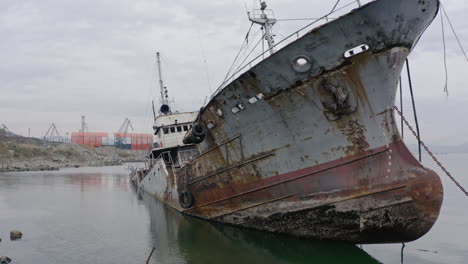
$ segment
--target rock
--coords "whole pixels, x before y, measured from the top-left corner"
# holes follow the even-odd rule
[[[11,260],[10,258],[5,256],[1,256],[0,259],[0,264],[8,264],[12,261]]]
[[[13,230],[11,231],[10,232],[10,239],[13,240],[17,240],[22,238],[22,232],[21,232],[17,230]]]

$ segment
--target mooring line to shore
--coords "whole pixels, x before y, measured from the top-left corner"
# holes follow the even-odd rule
[[[148,264],[155,250],[155,247],[153,247],[152,250],[149,255],[145,263]]]
[[[432,158],[436,163],[446,174],[465,195],[468,196],[468,192],[448,171],[435,156],[432,151],[430,151],[428,147],[426,145],[420,138],[416,132],[403,115],[401,111],[399,110],[397,106],[394,106],[394,108],[398,114],[399,114],[406,125],[419,142],[420,144]]]

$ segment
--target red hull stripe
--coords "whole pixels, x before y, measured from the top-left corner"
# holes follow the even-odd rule
[[[244,195],[264,189],[277,185],[282,184],[329,170],[339,167],[383,153],[389,150],[390,148],[386,146],[383,146],[370,150],[354,155],[328,162],[295,171],[282,174],[236,186],[236,190],[246,190],[232,194],[233,190],[231,187],[221,188],[215,192],[221,194],[232,193],[226,197],[198,205],[195,206],[184,211],[187,211],[221,202],[227,200]],[[203,201],[202,197],[202,193],[197,200],[199,201]]]

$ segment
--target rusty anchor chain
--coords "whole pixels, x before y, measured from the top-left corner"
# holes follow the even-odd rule
[[[425,144],[419,137],[416,132],[410,124],[403,115],[402,113],[397,106],[394,106],[395,111],[398,113],[406,125],[412,133],[420,143],[426,151],[432,158],[436,163],[446,174],[465,195],[468,196],[468,192],[466,190],[448,171],[435,156],[429,149]]]

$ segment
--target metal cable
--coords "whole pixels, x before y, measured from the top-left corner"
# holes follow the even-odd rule
[[[233,73],[219,85],[215,92],[212,94],[210,98],[212,98],[216,96],[219,91],[223,88],[225,84],[239,72],[252,62],[264,55],[264,52],[253,59],[248,63],[247,63],[243,66],[237,71]],[[276,47],[291,37],[295,35],[299,32],[307,28],[321,20],[332,14],[331,12],[311,22],[288,36],[274,45],[274,47]],[[354,0],[335,10],[334,13],[335,13],[359,1]]]
[[[261,38],[255,45],[252,49],[247,55],[244,59],[240,64],[236,70],[235,73],[236,73],[240,71],[239,68],[242,67],[243,64],[255,50],[258,45],[259,45],[261,41],[262,42],[265,37],[265,33]],[[234,73],[233,75],[235,75]]]
[[[153,247],[145,263],[148,264],[149,264],[149,262],[155,250],[155,247]]]
[[[402,113],[403,111],[403,99],[402,84],[402,80],[400,75],[400,106]],[[404,137],[404,130],[403,119],[401,119],[401,136],[403,140]]]
[[[246,37],[245,37],[243,42],[235,58],[226,75],[223,81],[223,83],[225,82],[232,70],[240,54],[244,48],[244,46],[247,42],[248,45],[248,39],[249,35],[254,23],[251,23],[251,25],[247,33],[246,32]]]
[[[242,63],[244,61],[246,60],[246,56],[247,57],[250,55],[245,55],[248,51],[256,37],[258,36],[261,31],[262,33],[262,38],[264,37],[263,34],[264,34],[262,29],[258,29],[250,38],[250,42],[248,41],[247,40],[247,44],[244,48],[243,51],[239,57],[239,60],[234,63],[231,72],[237,71],[234,69],[237,69],[242,66]],[[241,63],[238,61],[243,58],[243,59]],[[238,64],[240,65],[237,65]]]
[[[442,170],[449,177],[452,182],[454,182],[457,187],[467,196],[468,196],[468,191],[454,178],[434,155],[420,138],[413,128],[406,119],[398,108],[397,106],[394,106],[395,111],[399,114],[404,121],[406,125],[412,133],[415,136],[426,151],[432,158]]]
[[[445,9],[441,2],[441,8],[447,19],[457,41],[460,48],[461,49],[464,56],[467,62],[468,62],[468,57],[465,51],[457,34],[446,11],[445,10]]]
[[[442,14],[440,15],[441,19],[442,38],[443,42],[443,54],[445,73],[445,80],[444,91],[447,95],[447,96],[449,95],[448,90],[448,71],[447,64],[446,47],[445,32],[444,25],[443,16]]]
[[[330,12],[331,13],[333,13],[335,10],[340,1],[341,0],[337,0],[337,1]]]
[[[404,264],[404,253],[405,243],[402,243],[401,252],[401,264]]]
[[[298,18],[296,19],[275,19],[278,21],[304,21],[313,20],[322,19],[320,18]],[[336,19],[336,17],[331,18],[330,16],[329,19]]]
[[[411,77],[409,64],[409,60],[407,58],[406,60],[406,64],[408,79],[411,96],[412,103],[414,116],[417,131],[418,139],[419,160],[420,162],[422,161],[421,148],[421,141],[419,140],[420,136],[419,124],[418,123],[417,115],[414,97],[412,83]]]

